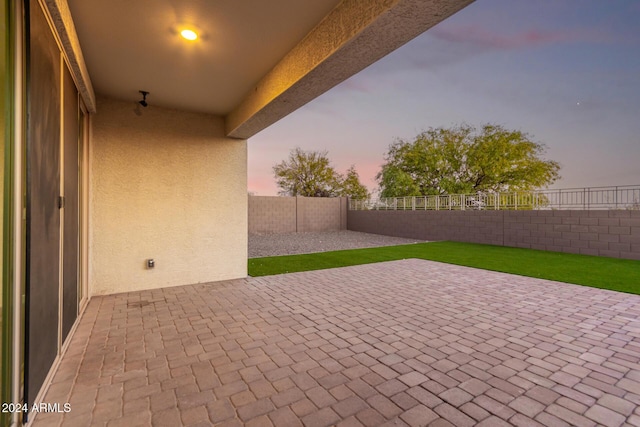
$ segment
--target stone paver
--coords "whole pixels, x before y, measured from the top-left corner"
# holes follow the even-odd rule
[[[90,302],[44,399],[46,403],[72,404],[70,413],[40,413],[34,418],[33,426],[121,425],[226,426],[432,425],[437,426],[640,425],[640,297],[625,294],[420,260],[402,261],[95,297]]]

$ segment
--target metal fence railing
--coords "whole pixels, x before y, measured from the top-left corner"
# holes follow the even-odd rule
[[[349,210],[555,210],[585,210],[608,209],[640,210],[640,185],[632,186],[622,186],[579,188],[548,190],[538,190],[522,192],[486,193],[416,196],[357,200],[353,199],[349,200]]]

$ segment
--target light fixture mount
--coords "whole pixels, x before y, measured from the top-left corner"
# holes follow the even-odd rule
[[[148,91],[139,90],[139,93],[142,94],[143,99],[140,102],[139,100],[139,104],[143,106],[143,107],[147,107],[148,105],[146,98],[149,93]]]

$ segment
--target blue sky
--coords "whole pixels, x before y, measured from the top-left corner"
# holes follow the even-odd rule
[[[278,191],[272,171],[273,165],[287,158],[289,151],[297,145],[305,150],[327,150],[334,166],[341,173],[354,163],[363,183],[371,190],[376,190],[375,176],[383,163],[388,146],[398,138],[409,139],[428,128],[465,123],[478,126],[489,122],[524,131],[548,147],[545,157],[562,163],[561,178],[551,188],[640,184],[640,0],[478,0],[468,7],[255,136],[249,140],[249,190],[259,195],[275,195]]]

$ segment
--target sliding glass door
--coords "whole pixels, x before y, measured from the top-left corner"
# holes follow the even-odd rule
[[[6,218],[11,211],[11,206],[9,197],[10,191],[9,187],[11,180],[5,178],[11,171],[12,109],[12,78],[11,61],[9,13],[9,0],[0,0],[0,133],[1,137],[0,156],[0,191],[2,198],[0,205],[0,247],[0,279],[0,345],[0,371],[1,375],[0,388],[0,402],[11,402],[11,389],[12,383],[11,356],[12,324],[11,320],[12,310],[12,293],[10,277],[10,258],[8,254],[11,233],[10,224]],[[0,415],[0,425],[8,425],[10,414],[3,411]]]

